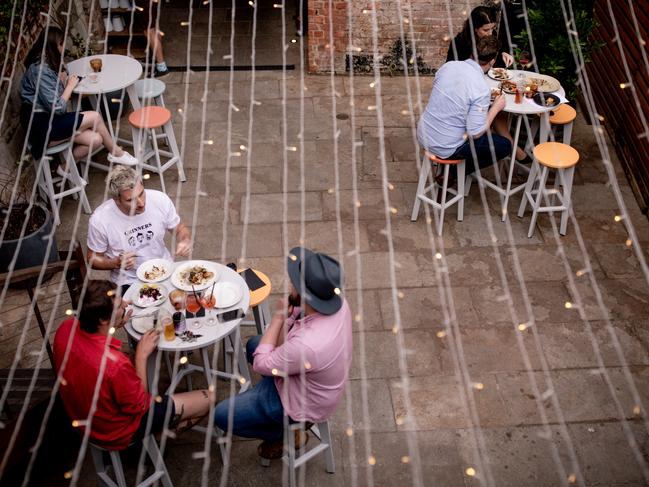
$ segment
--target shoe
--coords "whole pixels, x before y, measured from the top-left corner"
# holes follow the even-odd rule
[[[126,151],[123,151],[123,154],[120,156],[116,156],[112,154],[108,154],[107,159],[111,162],[115,164],[119,164],[131,166],[135,166],[138,162],[137,159]]]
[[[283,439],[271,442],[267,441],[262,442],[258,447],[258,455],[262,458],[268,460],[273,460],[282,458],[284,450],[283,445]],[[295,433],[295,448],[298,450],[304,447],[308,442],[309,436],[306,431],[296,430]]]
[[[160,70],[156,67],[154,70],[154,76],[155,78],[159,78],[167,76],[170,72],[170,69]]]

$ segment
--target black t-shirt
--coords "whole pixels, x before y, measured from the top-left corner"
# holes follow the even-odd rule
[[[473,46],[471,42],[466,42],[462,36],[458,34],[449,45],[446,62],[453,61],[463,61],[469,59],[473,53]],[[502,56],[502,52],[499,52],[494,67],[506,67]],[[453,43],[455,43],[457,53],[457,57],[455,57],[453,49]]]

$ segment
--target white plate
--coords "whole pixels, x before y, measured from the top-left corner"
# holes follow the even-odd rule
[[[216,298],[216,308],[227,308],[232,306],[239,302],[243,296],[242,288],[234,283],[229,282],[217,283],[214,289],[214,294]]]
[[[171,276],[174,266],[172,262],[164,259],[152,259],[143,263],[138,267],[137,272],[137,276],[140,281],[148,283],[154,283],[161,282],[167,279]],[[155,265],[160,268],[164,268],[165,274],[155,279],[150,279],[146,278],[145,273],[150,271]]]
[[[141,308],[145,308],[157,306],[164,302],[167,297],[167,292],[162,286],[158,286],[154,284],[145,284],[140,286],[137,292],[136,296],[133,301],[133,304]],[[140,290],[145,286],[152,287],[156,287],[160,291],[161,295],[159,299],[154,302],[142,303],[140,300]]]
[[[493,69],[492,67],[488,72],[488,76],[493,79],[499,81],[508,80],[512,79],[512,75],[510,71],[505,69],[505,71],[507,77],[503,78],[504,77],[496,77],[495,74],[494,67]],[[503,69],[505,68],[495,68],[495,69]]]
[[[191,260],[193,261],[188,261],[176,263],[176,268],[171,277],[171,283],[177,288],[189,292],[194,289],[198,291],[206,289],[212,286],[213,283],[218,280],[219,274],[217,265],[209,261],[197,260]],[[202,267],[214,274],[212,278],[201,284],[192,286],[191,284],[181,279],[180,274],[192,267]]]

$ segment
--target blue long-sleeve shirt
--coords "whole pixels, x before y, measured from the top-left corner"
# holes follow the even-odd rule
[[[37,111],[52,112],[58,115],[63,114],[67,112],[67,102],[62,97],[64,89],[63,84],[59,79],[58,74],[45,63],[33,63],[26,71],[22,79],[21,86],[21,99],[26,102],[33,104]],[[42,72],[40,82],[37,93],[36,90],[39,74],[42,67]]]

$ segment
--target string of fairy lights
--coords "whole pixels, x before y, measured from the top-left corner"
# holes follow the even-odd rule
[[[516,283],[520,287],[527,320],[523,322],[516,311],[481,177],[477,177],[486,224],[504,292],[502,301],[506,303],[543,427],[562,484],[584,484],[585,482],[542,347],[509,218],[506,222],[508,248],[512,252]],[[465,474],[490,486],[496,485],[474,397],[484,389],[484,384],[472,380],[464,353],[443,240],[432,231],[433,218],[424,204],[427,233],[443,313],[443,329],[438,330],[438,339],[448,339],[463,409],[473,435],[474,464],[466,466]],[[398,268],[391,223],[397,211],[390,203],[390,192],[395,186],[388,181],[378,40],[380,34],[375,3],[362,12],[371,15],[375,105],[371,108],[377,115],[382,190],[386,227],[384,232],[388,242],[391,305],[395,316],[394,331],[400,382],[404,397],[405,417],[396,418],[397,424],[407,424],[410,427],[406,433],[409,454],[400,459],[410,466],[414,485],[424,485],[418,441],[416,437],[416,419],[410,402],[409,376],[406,359],[407,350],[402,331],[399,303],[405,294],[398,289],[395,269]],[[597,339],[591,326],[576,278],[586,277],[594,292],[615,352],[622,365],[623,376],[632,393],[634,404],[632,415],[642,417],[644,426],[649,431],[649,420],[593,272],[590,258],[574,211],[569,214],[583,260],[583,267],[574,272],[566,256],[554,215],[549,215],[558,256],[562,260],[572,301],[562,303],[567,308],[576,310],[590,339],[599,372],[612,396],[626,439],[647,481],[649,481],[649,469],[627,420],[628,411],[625,411],[604,361]],[[354,256],[358,311],[354,316],[358,331],[356,345],[362,358],[366,356],[363,310],[362,257],[360,248],[359,195],[356,150],[363,145],[356,138],[355,74],[349,69],[351,116],[352,210],[354,223],[354,247],[346,253],[342,236],[338,139],[341,133],[336,123],[337,99],[334,56],[335,54],[332,1],[327,6],[329,12],[329,53],[331,58],[331,81],[334,187],[332,192],[336,202],[337,249],[341,263],[345,257]],[[232,157],[239,157],[246,152],[246,187],[243,214],[241,264],[245,263],[251,194],[254,107],[261,103],[255,100],[255,37],[256,37],[257,2],[249,2],[253,9],[252,70],[251,74],[247,146],[240,145],[239,152],[232,150],[232,115],[240,110],[234,104],[235,0],[232,1],[225,193],[221,256],[226,259]],[[593,120],[594,134],[609,177],[609,185],[620,208],[615,222],[624,224],[629,236],[624,246],[633,249],[648,283],[649,272],[634,226],[619,188],[600,122],[604,120],[596,112],[575,29],[570,27],[576,25],[571,3],[561,0],[562,9],[577,64],[580,84]],[[288,153],[300,151],[300,244],[305,244],[306,185],[305,185],[306,161],[304,151],[304,36],[300,37],[300,130],[297,145],[288,145],[285,3],[273,5],[282,10],[283,70],[282,70],[283,220],[282,221],[284,255],[288,254]],[[206,138],[206,113],[209,99],[209,67],[210,67],[213,3],[208,0],[203,3],[209,7],[209,27],[206,47],[206,71],[203,87],[200,143],[191,238],[195,237],[199,200],[207,195],[200,186],[205,146],[214,143]],[[86,420],[74,420],[73,426],[87,426],[74,468],[66,474],[72,485],[78,483],[107,356],[107,343],[89,417]],[[184,96],[184,109],[178,109],[182,120],[181,155],[185,156],[190,77],[193,6],[188,6],[189,18],[181,23],[188,27],[187,68]],[[59,387],[65,386],[63,375],[73,334],[41,425],[23,484],[27,485]],[[417,103],[413,102],[407,65],[403,65],[414,151],[417,152],[415,105],[420,112],[422,107],[419,73],[416,64],[414,69]],[[0,411],[6,402],[35,309],[30,306],[0,403]],[[543,401],[550,400],[556,413],[561,438],[569,449],[569,470],[560,457]],[[195,459],[203,458],[201,485],[208,485],[213,430],[212,413],[205,438],[204,451],[195,453]],[[401,44],[405,46],[404,25],[409,25],[409,41],[413,47],[413,58],[417,58],[411,7],[407,4],[407,16],[403,16],[401,1],[397,1]],[[350,464],[356,465],[355,431],[353,429],[352,396],[349,387],[346,389],[348,425],[345,431],[349,445]],[[378,461],[372,452],[372,439],[367,427],[362,431],[366,451],[366,484],[373,485],[372,468]],[[364,424],[369,424],[368,385],[365,360],[361,360],[361,406]],[[542,366],[544,388],[537,381],[524,338],[531,336]],[[51,336],[57,310],[64,294],[64,281],[59,282],[54,305],[47,323],[46,340]],[[623,49],[620,50],[628,81],[619,86],[621,89],[630,89],[642,117],[639,100]],[[352,1],[347,6],[349,58],[359,50],[354,46]],[[45,341],[37,354],[38,359],[27,395],[30,396],[45,358]],[[16,438],[18,427],[0,464],[0,478],[2,477]],[[78,204],[71,234],[74,242],[80,221],[81,204]],[[22,165],[19,168],[10,201],[10,210],[15,203]],[[160,371],[160,355],[155,367],[153,398],[157,396],[157,378]],[[638,40],[642,41],[632,3],[628,0]],[[533,32],[530,31],[524,0],[525,21],[529,33],[532,56],[534,60]],[[449,0],[446,1],[450,37],[454,31]],[[0,114],[0,130],[5,120],[9,89]],[[18,0],[14,0],[9,32],[13,32]],[[226,444],[227,458],[231,451],[231,436],[216,439]],[[222,469],[221,485],[227,484],[229,461]],[[13,60],[14,73],[23,36],[20,36]],[[174,373],[188,358],[175,356]],[[144,453],[138,465],[138,482],[144,473]],[[619,31],[609,0],[609,9],[619,44]],[[164,452],[166,439],[174,434],[166,428],[160,448]],[[51,26],[52,3],[46,16],[45,30]],[[5,303],[9,279],[0,294],[0,303]],[[45,262],[38,280],[37,296],[45,273]],[[644,62],[649,70],[644,44],[639,42]],[[215,344],[212,365],[215,369],[219,351]],[[25,417],[28,399],[19,413],[19,422]],[[2,68],[6,72],[10,56],[8,49]],[[67,14],[64,32],[67,38],[70,20]],[[24,32],[24,9],[18,32]],[[179,203],[182,184],[177,186],[176,202]],[[37,189],[33,186],[30,201],[34,203]],[[352,485],[357,485],[356,471],[352,470]],[[25,142],[20,159],[24,159],[28,150]],[[230,393],[235,393],[235,383],[230,381]],[[645,133],[649,132],[645,118],[642,118]],[[163,2],[155,2],[160,15]],[[7,225],[0,232],[0,241],[3,240]],[[207,386],[215,392],[216,380]],[[107,36],[103,40],[104,52],[107,52]],[[90,19],[92,17],[95,2],[91,3]],[[132,39],[132,25],[130,30],[129,47]],[[5,80],[11,88],[12,79]],[[25,236],[25,224],[20,235]],[[304,482],[304,468],[300,480]],[[119,133],[119,116],[116,133]]]

